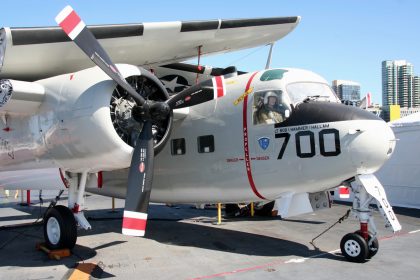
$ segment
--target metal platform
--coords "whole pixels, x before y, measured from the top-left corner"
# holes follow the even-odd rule
[[[152,204],[145,238],[126,237],[121,234],[123,200],[116,200],[116,212],[111,212],[111,199],[95,195],[89,195],[86,199],[88,209],[86,215],[94,228],[89,231],[80,230],[78,240],[71,257],[51,261],[45,254],[36,250],[36,243],[43,240],[42,225],[3,227],[34,222],[48,205],[47,201],[40,207],[34,194],[31,206],[19,206],[20,199],[5,198],[1,189],[0,208],[0,279],[74,279],[84,273],[96,279],[112,278],[117,279],[338,279],[418,279],[420,271],[419,263],[420,251],[420,210],[396,209],[398,217],[403,227],[403,231],[395,235],[383,228],[383,219],[377,214],[375,218],[379,231],[380,248],[377,255],[371,260],[363,264],[350,263],[345,260],[339,249],[339,242],[346,233],[356,231],[359,226],[357,221],[351,218],[333,228],[316,242],[317,249],[309,244],[312,238],[338,220],[348,209],[348,205],[336,204],[330,209],[283,220],[275,218],[253,217],[225,219],[223,225],[215,225],[217,211],[214,207],[200,210],[190,205],[179,205],[171,207],[160,204]],[[66,199],[59,202],[66,205]]]

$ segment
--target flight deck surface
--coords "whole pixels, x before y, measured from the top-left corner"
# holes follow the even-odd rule
[[[74,279],[85,272],[91,275],[91,279],[312,279],[418,279],[420,274],[420,210],[397,208],[396,212],[403,229],[395,235],[384,228],[384,223],[379,213],[375,212],[375,221],[379,231],[379,252],[374,258],[363,264],[347,262],[341,254],[339,244],[343,236],[358,229],[358,221],[351,217],[333,228],[315,242],[316,248],[309,243],[316,236],[337,221],[349,209],[348,205],[334,204],[332,208],[283,220],[269,217],[248,217],[224,219],[222,225],[217,225],[217,208],[197,209],[191,205],[176,205],[171,207],[161,204],[151,204],[146,234],[144,238],[124,236],[120,233],[124,201],[117,199],[115,211],[111,211],[111,198],[88,194],[86,201],[89,208],[85,214],[94,229],[78,231],[78,240],[71,256],[58,260],[50,260],[45,253],[35,250],[36,243],[43,241],[43,225],[15,226],[34,222],[48,205],[48,198],[41,207],[37,198],[37,191],[32,191],[32,203],[31,207],[19,205],[20,198],[4,197],[4,191],[0,189],[0,279]],[[66,196],[58,204],[67,205]]]

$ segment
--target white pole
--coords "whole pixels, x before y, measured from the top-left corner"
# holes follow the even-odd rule
[[[272,55],[272,51],[274,46],[274,42],[270,43],[270,48],[268,56],[266,65],[265,69],[269,69],[271,64]]]
[[[79,189],[77,195],[77,200],[76,202],[80,207],[81,208],[83,204],[83,197],[86,185],[87,177],[88,173],[87,171],[83,171],[81,177],[79,184]]]

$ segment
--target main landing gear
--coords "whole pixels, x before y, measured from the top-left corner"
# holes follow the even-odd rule
[[[379,244],[377,237],[376,227],[373,220],[372,214],[372,210],[369,206],[375,199],[379,210],[386,221],[386,227],[392,226],[394,232],[402,229],[386,197],[385,191],[380,183],[374,175],[370,174],[368,175],[360,175],[355,178],[356,179],[352,184],[352,189],[354,194],[354,198],[352,210],[353,215],[360,220],[360,230],[353,233],[349,233],[344,236],[340,243],[340,248],[343,255],[349,261],[361,263],[373,257],[378,252]]]
[[[52,208],[48,210],[44,218],[44,237],[46,242],[46,246],[51,249],[56,249],[67,248],[72,249],[75,245],[77,238],[77,228],[76,221],[73,214],[70,209],[62,205],[57,205]]]
[[[43,224],[45,243],[49,249],[60,249],[64,248],[71,249],[75,246],[77,238],[77,225],[85,229],[89,229],[92,228],[80,210],[83,205],[85,188],[87,179],[87,172],[85,172],[80,175],[74,173],[72,177],[66,177],[65,179],[69,186],[68,207],[61,205],[55,205],[61,194],[53,201],[51,206],[44,216],[44,226]]]

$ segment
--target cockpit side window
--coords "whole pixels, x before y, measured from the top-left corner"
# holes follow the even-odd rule
[[[281,123],[289,117],[290,113],[290,106],[286,103],[282,90],[266,90],[264,91],[257,92],[254,94],[253,107],[253,121],[254,125],[266,124],[270,124]]]

